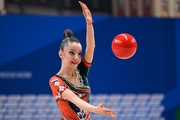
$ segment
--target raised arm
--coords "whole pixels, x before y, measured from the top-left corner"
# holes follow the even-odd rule
[[[102,114],[110,117],[114,119],[114,120],[116,119],[115,115],[115,111],[111,109],[107,108],[104,107],[104,102],[101,103],[97,106],[92,105],[83,100],[76,96],[73,92],[68,89],[66,89],[62,94],[63,98],[64,98],[70,101],[80,108],[88,111],[93,112],[97,114]]]
[[[86,22],[86,47],[84,57],[85,61],[89,63],[92,63],[93,58],[94,54],[95,44],[94,32],[93,21],[92,16],[90,11],[86,5],[80,1],[79,2],[80,6],[81,4],[83,14],[85,18]]]

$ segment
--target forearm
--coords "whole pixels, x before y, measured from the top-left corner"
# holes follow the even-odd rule
[[[87,24],[86,30],[87,28],[86,33],[86,46],[84,58],[85,58],[86,62],[91,63],[92,63],[94,54],[95,46],[94,30],[94,29],[92,24]]]
[[[96,106],[94,106],[81,99],[71,91],[68,89],[67,89],[62,93],[62,97],[66,99],[74,104],[78,107],[82,109],[90,111],[96,113]]]
[[[88,49],[92,49],[93,51],[95,47],[95,43],[94,30],[93,23],[89,24],[87,24],[86,27],[86,48]]]
[[[88,111],[96,113],[96,106],[90,104],[83,100],[78,97],[74,98],[74,100],[72,100],[75,105],[80,108]]]

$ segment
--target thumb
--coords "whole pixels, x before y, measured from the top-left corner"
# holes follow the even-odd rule
[[[104,107],[104,102],[103,102],[98,105],[100,107]]]

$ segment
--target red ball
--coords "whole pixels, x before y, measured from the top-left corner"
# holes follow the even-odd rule
[[[136,52],[137,48],[137,43],[135,38],[131,35],[126,33],[121,33],[123,34],[118,34],[113,40],[111,45],[112,51],[116,57],[117,57],[121,59],[128,59],[132,57]]]

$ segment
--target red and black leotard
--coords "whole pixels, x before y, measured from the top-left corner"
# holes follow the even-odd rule
[[[77,66],[76,71],[78,75],[79,81],[79,85],[75,85],[71,83],[66,79],[61,76],[55,75],[50,78],[49,82],[52,92],[53,95],[55,99],[59,109],[62,116],[62,120],[90,120],[90,112],[77,107],[77,106],[72,103],[69,101],[61,97],[62,92],[66,89],[69,89],[79,97],[83,100],[89,102],[90,96],[90,89],[88,81],[88,75],[89,69],[91,65],[92,64],[88,63],[82,58],[82,59],[81,63]]]

